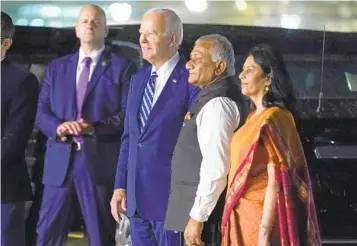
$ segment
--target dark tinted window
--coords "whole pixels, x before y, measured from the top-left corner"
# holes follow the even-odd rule
[[[323,95],[324,97],[339,98],[357,97],[356,85],[354,85],[355,81],[355,76],[357,76],[357,58],[347,57],[330,57],[325,60],[324,66]],[[307,98],[318,98],[320,90],[321,78],[320,80],[321,68],[321,58],[309,58],[301,56],[293,57],[285,56],[284,58],[295,88],[298,97]],[[244,57],[240,56],[236,56],[237,73],[241,71],[242,64],[244,63]]]

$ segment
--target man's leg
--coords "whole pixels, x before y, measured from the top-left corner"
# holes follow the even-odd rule
[[[97,207],[100,231],[101,240],[102,240],[104,246],[111,245],[116,245],[115,242],[116,222],[113,217],[111,213],[110,203],[113,191],[112,187],[111,189],[107,187],[101,186],[96,186],[95,189],[95,195]]]
[[[70,220],[71,204],[73,193],[73,189],[70,187],[61,187],[49,186],[45,185],[40,212],[39,221],[37,227],[37,246],[61,246],[65,245],[67,238],[69,224]]]
[[[18,202],[20,203],[6,204],[1,204],[1,245],[4,246],[14,246],[12,245],[21,246],[25,246],[25,202]]]
[[[85,157],[83,152],[78,152],[75,158],[74,167],[74,175],[73,182],[78,198],[85,223],[90,245],[101,246],[115,246],[115,220],[111,217],[110,206],[111,191],[105,187],[95,187],[85,163]]]
[[[136,213],[135,216],[130,218],[130,232],[132,243],[135,246],[159,246],[155,237],[155,236],[151,222],[148,220],[142,219],[138,213]]]
[[[32,204],[30,209],[29,214],[26,220],[25,232],[26,236],[26,245],[29,246],[36,246],[37,235],[36,231],[36,227],[38,223],[39,217],[39,213],[41,205],[42,198],[43,192],[43,185],[39,183],[41,182],[36,182],[36,187],[35,191],[34,200]]]
[[[183,246],[181,245],[180,244],[180,233],[178,233],[171,231],[165,230],[164,226],[164,222],[151,221],[151,223],[153,230],[155,234],[155,237],[158,242],[158,245],[161,246]]]

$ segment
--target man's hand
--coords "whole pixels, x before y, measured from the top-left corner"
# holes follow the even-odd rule
[[[78,122],[81,128],[81,132],[79,133],[84,134],[92,134],[94,132],[94,128],[89,121],[88,121],[84,119],[80,119],[80,121]]]
[[[77,122],[75,121],[71,121],[65,122],[58,126],[57,130],[56,131],[57,135],[60,139],[60,140],[64,141],[66,136],[69,135],[77,135],[92,134],[94,131],[94,129],[92,125],[87,120],[83,119],[81,119],[81,120]]]
[[[123,189],[116,189],[113,194],[110,204],[111,208],[111,211],[112,215],[117,222],[120,223],[121,219],[120,214],[120,210],[126,211],[127,210],[126,199],[126,191]]]
[[[78,135],[81,131],[81,127],[79,123],[75,121],[71,121],[67,122],[64,122],[60,125],[58,127],[56,131],[57,135],[61,138],[66,136],[67,135]]]
[[[186,226],[184,234],[185,242],[187,246],[200,246],[202,245],[201,236],[203,229],[203,222],[198,221],[193,219],[191,217],[187,225]]]

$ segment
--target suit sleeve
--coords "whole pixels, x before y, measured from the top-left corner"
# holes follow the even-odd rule
[[[39,89],[39,84],[37,78],[33,74],[29,74],[19,85],[11,100],[10,109],[10,114],[9,119],[4,127],[4,132],[1,143],[1,157],[2,165],[6,165],[12,162],[12,158],[17,158],[22,155],[23,155],[29,138],[33,129],[36,114]]]
[[[127,102],[128,92],[132,75],[138,70],[134,62],[130,62],[125,71],[120,79],[120,103],[115,114],[98,122],[92,122],[95,129],[95,137],[101,140],[108,141],[113,139],[117,140],[121,138],[123,131],[125,114],[127,106]]]
[[[127,181],[127,169],[129,153],[129,118],[127,115],[124,120],[124,129],[123,134],[121,140],[121,146],[118,161],[115,179],[115,182],[114,189],[120,189],[118,188],[125,189],[126,191]],[[128,108],[130,111],[130,106],[132,95],[132,88],[133,82],[130,83],[130,88],[128,94]],[[133,76],[131,80],[133,80]]]
[[[49,138],[56,139],[56,131],[58,126],[63,122],[55,116],[51,110],[51,103],[50,96],[52,80],[51,73],[51,63],[47,68],[45,72],[44,77],[41,84],[41,88],[39,98],[37,115],[36,116],[36,121],[35,125],[41,132]]]
[[[191,108],[195,103],[197,97],[200,91],[200,88],[192,85],[190,84],[189,83],[188,90],[188,96],[189,94],[188,103],[188,110],[192,109]]]

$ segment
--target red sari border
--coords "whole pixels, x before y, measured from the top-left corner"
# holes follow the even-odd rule
[[[261,127],[260,131],[258,132],[257,137],[253,135],[253,142],[241,164],[235,174],[229,187],[223,214],[221,228],[222,234],[222,238],[224,238],[231,214],[234,209],[244,190],[247,179],[253,159],[253,156],[260,137],[263,133],[267,134],[275,146],[278,155],[283,163],[275,167],[275,176],[279,189],[277,193],[277,206],[279,229],[281,241],[281,245],[288,246],[300,245],[297,225],[299,217],[295,218],[293,207],[292,187],[296,188],[299,200],[304,204],[306,220],[307,232],[306,239],[309,246],[316,246],[321,245],[320,235],[311,186],[311,181],[306,162],[303,152],[296,157],[290,147],[286,142],[284,137],[282,136],[274,122],[268,115]],[[294,142],[296,148],[298,148],[297,153],[302,150],[301,143]],[[297,131],[295,138],[298,138]]]

